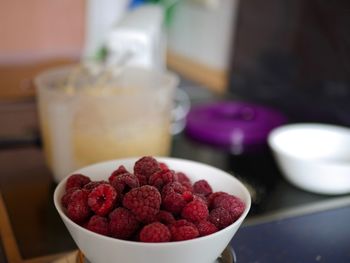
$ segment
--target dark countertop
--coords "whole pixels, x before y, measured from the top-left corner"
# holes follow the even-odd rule
[[[240,228],[231,243],[237,256],[237,262],[254,263],[252,262],[269,263],[327,262],[345,263],[350,261],[350,252],[349,248],[350,234],[350,229],[348,226],[348,221],[350,217],[350,198],[346,198],[326,210],[318,210],[311,206],[300,215],[286,216],[281,215],[262,223],[247,225]]]
[[[0,104],[0,120],[2,124],[0,146],[0,164],[1,170],[0,187],[10,219],[16,240],[23,258],[28,259],[41,256],[68,251],[77,248],[54,208],[52,200],[53,191],[56,185],[53,181],[49,170],[46,165],[40,145],[40,139],[38,135],[38,124],[35,101],[20,102],[6,103]],[[173,137],[173,146],[171,156],[185,158],[210,164],[232,173],[249,186],[253,199],[253,205],[246,222],[275,212],[310,204],[321,204],[330,200],[335,200],[345,197],[317,195],[305,192],[292,186],[283,179],[274,162],[268,149],[258,154],[234,156],[222,150],[195,142],[182,133]],[[218,99],[222,99],[203,89],[185,83],[181,86],[188,92],[194,104]]]

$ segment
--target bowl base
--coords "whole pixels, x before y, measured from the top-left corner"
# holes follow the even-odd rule
[[[220,257],[214,262],[212,263],[237,263],[235,253],[231,246],[230,245],[225,248]],[[86,259],[81,251],[79,251],[77,257],[76,263],[93,263]]]

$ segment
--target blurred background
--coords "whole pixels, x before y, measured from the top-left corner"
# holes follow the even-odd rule
[[[241,0],[62,0],[58,1],[36,0],[0,0],[0,163],[1,169],[0,186],[23,259],[66,251],[75,247],[54,209],[51,197],[55,185],[43,155],[39,128],[34,77],[44,70],[83,61],[103,61],[107,59],[119,63],[126,60],[134,64],[178,72],[180,79],[179,92],[176,103],[183,106],[176,129],[172,135],[172,156],[204,162],[233,173],[248,186],[252,196],[253,204],[250,215],[261,215],[269,212],[330,199],[331,196],[309,193],[294,187],[283,179],[268,149],[255,153],[218,149],[210,143],[200,143],[185,136],[184,130],[186,114],[196,107],[197,103],[216,101],[220,99],[251,103],[247,112],[244,104],[238,115],[223,114],[222,119],[227,120],[232,117],[234,126],[241,121],[249,124],[240,128],[249,135],[262,130],[263,125],[273,118],[268,114],[262,115],[257,105],[269,106],[286,115],[289,122],[319,122],[350,126],[350,1],[342,0]],[[203,130],[216,131],[212,126],[213,118]],[[242,134],[237,133],[235,138],[241,147]],[[260,140],[266,144],[267,130],[264,133]],[[141,9],[150,4],[159,9]],[[23,200],[31,204],[23,207]]]
[[[188,78],[215,92],[228,92],[248,100],[272,105],[286,112],[291,118],[304,121],[321,121],[350,125],[349,108],[350,49],[349,17],[350,7],[349,1],[299,0],[267,0],[262,2],[254,0],[186,0],[182,1],[158,0],[149,1],[133,0],[118,1],[106,0],[99,1],[89,0],[63,1],[56,2],[41,0],[24,1],[16,0],[10,1],[0,0],[0,100],[14,100],[31,98],[34,94],[32,79],[35,74],[45,68],[78,61],[87,54],[91,55],[102,47],[103,42],[111,27],[123,18],[127,12],[147,2],[157,3],[166,8],[166,12],[167,66]]]

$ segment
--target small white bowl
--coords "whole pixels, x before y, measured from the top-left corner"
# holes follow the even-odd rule
[[[273,153],[280,170],[288,181],[301,189],[316,193],[332,195],[350,193],[350,129],[343,127],[333,125],[323,124],[300,123],[298,124],[292,124],[281,126],[272,130],[268,137],[268,143]]]
[[[213,263],[219,256],[227,246],[247,215],[250,208],[251,202],[250,194],[243,184],[230,174],[211,166],[193,161],[171,158],[156,158],[158,161],[166,163],[172,170],[185,172],[193,182],[200,179],[205,179],[210,183],[214,191],[224,191],[237,196],[242,199],[246,206],[245,210],[239,219],[229,226],[213,234],[206,236],[190,240],[174,242],[158,243],[147,243],[127,241],[109,237],[97,234],[86,229],[73,222],[65,214],[61,202],[61,198],[64,192],[67,177],[59,183],[54,193],[54,203],[57,210],[68,230],[79,248],[90,262],[97,263],[113,263],[117,262],[134,263],[142,263],[146,262],[159,263],[191,263],[195,262],[206,263]],[[120,165],[124,165],[130,172],[137,158],[131,158],[127,159],[114,160],[93,165],[80,169],[73,173],[81,173],[87,175],[93,180],[100,180],[105,179]]]

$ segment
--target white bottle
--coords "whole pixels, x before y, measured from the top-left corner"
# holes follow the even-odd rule
[[[86,27],[85,40],[84,53],[83,55],[85,59],[90,59],[96,57],[100,49],[103,47],[105,39],[107,35],[115,24],[121,20],[127,11],[130,0],[88,0],[86,3]]]
[[[159,70],[163,70],[165,67],[165,38],[163,32],[164,10],[160,5],[150,4],[144,4],[128,12],[119,23],[116,24],[106,38],[106,46],[108,55],[107,59],[109,64],[136,66],[140,66]]]

